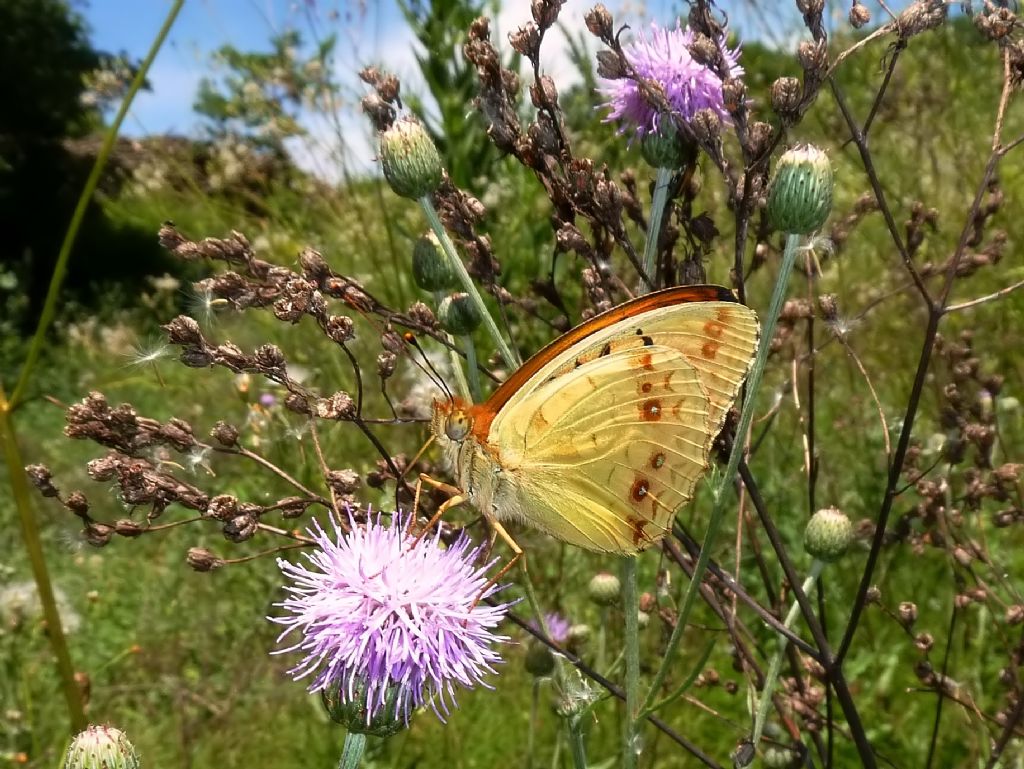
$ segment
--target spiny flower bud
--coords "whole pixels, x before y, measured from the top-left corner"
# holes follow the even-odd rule
[[[385,177],[394,192],[401,196],[417,200],[435,191],[442,180],[442,160],[432,140],[418,120],[408,117],[397,121],[379,136],[379,153]]]
[[[365,680],[357,680],[351,690],[347,680],[327,687],[321,690],[321,701],[329,717],[335,722],[345,727],[348,731],[380,737],[389,737],[401,731],[407,724],[396,707],[401,687],[395,684],[388,686],[384,695],[384,704],[374,702],[372,710],[367,707],[367,685]]]
[[[621,584],[619,578],[610,573],[604,572],[599,572],[590,581],[588,585],[588,593],[591,600],[600,605],[606,606],[614,604],[618,602],[621,591]]]
[[[418,238],[414,245],[412,262],[413,276],[415,283],[422,289],[429,291],[441,291],[454,287],[457,283],[457,278],[448,259],[441,249],[441,245],[436,235],[431,231]]]
[[[679,169],[692,162],[696,155],[696,148],[688,141],[681,136],[672,118],[666,118],[660,121],[657,132],[645,133],[641,142],[641,148],[644,159],[654,168]]]
[[[105,726],[89,726],[86,730],[78,734],[69,746],[61,769],[139,769],[140,763],[134,748],[124,733],[117,729]]]
[[[805,531],[805,548],[814,558],[827,563],[835,561],[845,553],[852,539],[853,527],[848,517],[838,509],[832,508],[826,508],[816,512],[809,521]]]
[[[832,207],[833,187],[833,174],[831,164],[826,154],[812,145],[804,145],[793,148],[782,155],[778,162],[768,196],[767,209],[770,222],[777,229],[785,233],[806,235],[819,229],[827,219]]]
[[[442,328],[455,335],[467,335],[473,332],[481,322],[482,318],[478,309],[468,294],[459,292],[448,295],[441,303],[438,313],[439,321]]]
[[[544,644],[534,639],[528,647],[524,662],[525,669],[532,675],[538,678],[550,676],[554,669],[555,665],[555,659],[550,649]]]

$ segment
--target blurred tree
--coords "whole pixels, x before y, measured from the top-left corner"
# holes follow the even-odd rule
[[[5,233],[0,248],[0,272],[4,278],[0,288],[26,298],[13,305],[0,295],[0,304],[19,307],[18,326],[25,331],[33,326],[42,303],[63,234],[93,161],[91,153],[71,152],[67,143],[102,128],[101,107],[107,98],[116,96],[118,79],[131,78],[133,70],[124,57],[112,57],[95,50],[89,43],[83,20],[62,0],[0,0],[0,102],[8,107],[0,111],[0,229]],[[117,227],[107,220],[98,204],[93,204],[87,215],[69,270],[66,293],[87,304],[94,302],[112,282],[132,284],[150,273],[171,269],[171,263],[156,243],[155,234]],[[112,77],[96,77],[97,71],[114,73]],[[88,81],[99,88],[87,89]]]

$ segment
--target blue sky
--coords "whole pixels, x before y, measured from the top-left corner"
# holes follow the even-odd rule
[[[242,50],[267,49],[270,37],[288,27],[298,27],[308,41],[314,29],[319,36],[337,33],[336,74],[344,89],[341,122],[345,138],[347,162],[366,169],[372,157],[372,137],[364,119],[359,115],[358,100],[365,90],[355,74],[368,63],[381,64],[400,75],[405,93],[421,88],[414,57],[415,41],[402,19],[395,1],[351,0],[187,0],[149,75],[152,89],[137,96],[123,133],[135,136],[156,133],[194,134],[199,123],[191,108],[201,79],[211,74],[210,53],[228,43]],[[162,23],[170,5],[169,0],[91,0],[77,7],[88,22],[95,47],[114,53],[124,51],[137,60],[142,58]],[[682,2],[651,0],[645,4],[604,0],[615,13],[617,23],[629,23],[635,28],[651,18],[670,24]],[[771,36],[765,27],[779,22],[748,11],[750,3],[724,0],[720,4],[729,12],[732,24],[742,38]],[[331,176],[326,126],[310,125],[312,140],[292,149],[302,164]],[[508,32],[530,18],[528,0],[506,0],[493,28],[498,30],[495,40],[504,41]],[[559,83],[574,73],[559,39],[545,45],[545,68]],[[581,30],[583,14],[596,0],[568,0],[560,18],[570,29]],[[792,17],[791,3],[773,7],[787,7],[786,16]]]

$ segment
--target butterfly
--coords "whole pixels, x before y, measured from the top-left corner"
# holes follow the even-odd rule
[[[525,362],[481,404],[468,404],[454,398],[434,402],[430,429],[452,467],[457,489],[433,482],[455,494],[441,508],[467,501],[494,523],[519,556],[521,552],[500,526],[501,521],[521,521],[579,548],[606,553],[635,554],[668,534],[677,509],[689,500],[708,465],[711,447],[751,365],[760,334],[756,315],[723,287],[704,285],[672,288],[638,297],[592,318],[558,338]]]

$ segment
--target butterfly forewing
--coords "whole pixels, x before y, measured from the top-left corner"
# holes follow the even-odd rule
[[[459,485],[484,513],[501,518],[520,518],[567,542],[598,551],[632,553],[664,536],[678,507],[688,500],[707,465],[710,449],[749,369],[758,341],[758,322],[752,310],[731,300],[727,289],[711,286],[673,288],[634,299],[592,319],[551,343],[514,372],[485,403],[470,408],[473,429],[457,447],[448,443],[443,420],[435,419],[434,436],[453,449]]]

